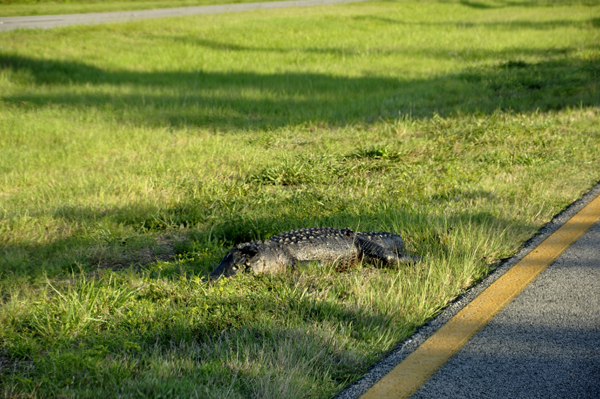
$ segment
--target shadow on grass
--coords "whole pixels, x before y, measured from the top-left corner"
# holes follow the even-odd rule
[[[330,391],[350,382],[365,372],[378,355],[360,348],[359,342],[374,344],[382,340],[395,342],[409,335],[416,327],[416,322],[383,314],[366,307],[349,307],[329,301],[320,301],[295,294],[283,299],[268,293],[255,292],[220,297],[217,293],[209,298],[193,293],[178,297],[176,306],[165,305],[165,297],[147,296],[148,290],[141,290],[138,295],[138,311],[125,318],[117,317],[104,328],[98,328],[91,323],[76,334],[36,334],[38,320],[34,312],[12,322],[19,337],[8,336],[3,359],[15,370],[3,373],[3,379],[23,389],[33,382],[47,397],[49,392],[71,389],[93,386],[106,392],[120,392],[155,393],[173,388],[164,381],[174,374],[181,383],[174,392],[189,393],[189,382],[199,385],[209,385],[211,392],[224,385],[248,397],[266,397],[256,394],[262,379],[279,379],[271,373],[275,370],[286,370],[285,377],[293,374],[292,384],[327,384],[326,390]],[[289,289],[289,281],[267,276],[262,282],[269,289]],[[47,327],[60,322],[61,314],[54,314],[48,317]],[[32,345],[27,337],[47,341],[43,347]],[[209,305],[200,314],[197,309],[198,303]],[[28,379],[19,379],[25,365]],[[295,386],[294,390],[307,391],[306,387]],[[149,313],[143,307],[150,307],[153,311]]]
[[[413,56],[415,51],[398,46],[380,47],[374,47],[366,49],[354,48],[319,47],[305,47],[273,48],[235,44],[187,36],[178,37],[161,37],[161,39],[178,41],[195,46],[220,51],[232,51],[252,53],[306,53],[335,56],[358,56],[366,53],[377,56]],[[495,51],[491,50],[473,49],[464,54],[450,52],[446,49],[420,49],[418,54],[437,59],[447,59],[467,55],[470,60],[483,60],[492,58],[509,60],[514,59],[519,59],[525,55],[530,56],[547,57],[568,56],[578,50],[574,48],[564,47],[555,47],[551,48],[512,48]],[[385,20],[390,23],[413,24],[422,24],[418,22],[406,22],[372,16],[359,16],[352,19],[366,19]],[[458,23],[451,22],[450,24],[468,28],[477,26],[476,24]],[[572,21],[555,21],[564,22],[567,26]],[[549,26],[550,30],[556,26]],[[498,66],[502,66],[506,63],[502,63]]]
[[[459,0],[460,4],[471,8],[482,9],[494,9],[512,7],[542,7],[546,6],[548,7],[561,6],[576,5],[593,6],[598,4],[592,0],[528,0],[530,1],[519,0]]]
[[[436,27],[445,26],[464,29],[477,28],[489,28],[509,30],[519,29],[538,30],[549,30],[558,28],[573,27],[584,27],[589,24],[594,27],[598,27],[598,18],[593,18],[586,20],[578,21],[557,19],[544,21],[527,21],[523,20],[503,21],[474,22],[450,21],[416,21],[390,18],[373,15],[358,15],[351,18],[356,21],[370,21],[395,25],[423,26],[424,27]],[[236,50],[233,46],[230,50]]]
[[[519,223],[514,220],[502,219],[486,211],[468,209],[458,214],[446,216],[428,214],[427,209],[407,209],[400,205],[386,207],[385,211],[374,210],[357,214],[343,210],[343,204],[337,203],[333,205],[338,211],[311,212],[306,209],[282,211],[272,211],[289,208],[284,199],[270,204],[270,212],[264,209],[248,210],[242,213],[215,216],[201,203],[182,203],[170,208],[159,209],[133,205],[125,208],[100,209],[72,207],[61,208],[53,216],[59,224],[77,225],[93,233],[85,234],[75,230],[68,236],[50,243],[40,244],[21,243],[3,247],[0,253],[0,267],[6,275],[28,276],[36,280],[46,275],[55,276],[83,272],[96,272],[107,269],[120,270],[131,268],[136,271],[151,270],[157,262],[163,262],[161,277],[176,278],[182,275],[207,276],[230,248],[240,243],[266,239],[286,231],[313,226],[325,226],[339,228],[349,227],[357,231],[390,231],[402,234],[410,250],[422,256],[449,257],[448,226],[471,225],[475,231],[482,227],[492,237],[506,233],[519,235],[536,230],[532,225]],[[432,201],[443,203],[452,200],[493,200],[496,196],[483,190],[468,191],[455,189],[447,194],[433,197]],[[467,254],[464,247],[451,249],[452,255],[463,259]],[[98,221],[102,222],[103,228],[94,227]],[[109,226],[118,226],[113,233]],[[210,224],[206,220],[216,220]],[[272,213],[279,216],[267,216]]]
[[[317,123],[331,126],[371,122],[379,118],[396,118],[402,114],[424,119],[438,113],[442,116],[510,110],[517,112],[556,110],[576,106],[596,106],[600,104],[597,60],[570,59],[568,55],[573,49],[566,48],[546,51],[563,55],[561,59],[532,63],[523,62],[519,57],[529,55],[529,49],[515,49],[499,55],[507,60],[487,69],[465,71],[434,78],[409,80],[376,76],[344,77],[313,73],[283,73],[265,74],[234,72],[138,72],[122,70],[111,71],[78,62],[29,58],[16,55],[0,54],[0,67],[22,73],[35,84],[45,86],[44,91],[2,96],[3,101],[27,107],[58,106],[81,110],[92,109],[107,110],[123,123],[158,126],[191,126],[228,131],[233,130],[269,129],[308,123]],[[227,49],[228,44],[203,41],[196,45]],[[236,47],[237,51],[288,51]],[[346,52],[342,49],[308,49],[301,51]],[[474,52],[470,56],[486,58],[492,54]],[[457,55],[438,53],[437,57],[451,57]]]

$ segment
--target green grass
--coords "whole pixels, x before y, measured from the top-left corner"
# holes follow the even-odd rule
[[[599,5],[563,3],[550,7],[532,2],[418,2],[402,1],[198,17],[38,31],[13,31],[0,33],[0,391],[6,397],[54,396],[67,397],[330,397],[357,378],[382,356],[517,249],[553,216],[600,180]],[[316,225],[402,232],[411,253],[422,255],[422,264],[386,269],[362,265],[339,274],[327,267],[273,275],[241,276],[211,284],[203,280],[232,245],[297,228]]]
[[[126,11],[167,8],[200,6],[209,5],[247,3],[258,2],[258,0],[0,0],[0,17],[24,16],[33,15],[48,15],[103,12],[120,11]],[[263,0],[266,1],[276,1],[274,0]]]

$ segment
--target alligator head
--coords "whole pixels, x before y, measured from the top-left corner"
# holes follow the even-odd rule
[[[220,263],[210,275],[210,279],[216,279],[222,276],[229,277],[242,272],[263,273],[284,270],[286,266],[291,266],[296,264],[295,260],[291,259],[288,254],[278,243],[270,241],[255,241],[253,242],[240,244],[235,248],[229,251]]]
[[[241,244],[229,251],[219,264],[210,275],[210,279],[216,279],[221,276],[230,277],[238,273],[246,271],[249,265],[251,260],[258,252],[255,246],[247,244]]]

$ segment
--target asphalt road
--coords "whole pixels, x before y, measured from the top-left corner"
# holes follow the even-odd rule
[[[438,398],[600,398],[600,222],[596,224],[544,271],[484,327],[412,396],[413,399]]]
[[[187,16],[201,14],[215,14],[231,12],[241,12],[251,10],[298,7],[306,7],[322,5],[327,5],[369,1],[367,0],[300,0],[298,1],[281,1],[222,5],[187,7],[177,8],[131,11],[78,14],[11,17],[0,17],[0,31],[19,29],[48,29],[63,26],[82,24],[96,24],[116,22],[123,22],[136,20],[177,16]]]

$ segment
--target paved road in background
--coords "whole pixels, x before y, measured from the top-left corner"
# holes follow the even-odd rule
[[[82,24],[97,24],[115,22],[122,22],[145,19],[179,16],[187,16],[201,14],[215,14],[231,12],[241,12],[250,10],[315,6],[370,1],[368,0],[301,0],[297,1],[282,1],[204,6],[146,10],[77,14],[12,17],[0,17],[0,31],[19,29],[31,29],[35,28],[46,29],[63,26]]]
[[[600,398],[600,221],[580,238],[503,309],[415,393],[411,398],[583,398]]]

